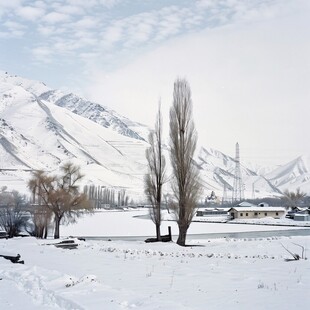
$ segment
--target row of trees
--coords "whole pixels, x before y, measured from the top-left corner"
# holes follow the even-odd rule
[[[199,171],[193,159],[197,141],[197,135],[192,116],[192,108],[191,91],[188,82],[184,79],[177,79],[174,84],[173,103],[170,112],[170,140],[169,147],[172,170],[171,183],[170,183],[173,194],[173,199],[169,202],[170,208],[174,211],[179,229],[179,235],[176,243],[185,247],[187,231],[193,218],[200,193],[202,188],[199,177]],[[166,181],[165,171],[166,162],[163,153],[162,128],[162,118],[160,108],[159,108],[155,124],[155,130],[149,134],[149,140],[150,146],[146,151],[146,157],[148,165],[148,171],[145,177],[145,192],[151,205],[151,218],[155,224],[157,240],[161,239],[160,235],[161,213],[162,189],[163,185]]]
[[[108,188],[101,186],[89,185],[85,185],[84,188],[84,192],[92,203],[94,208],[101,208],[103,204],[104,205],[117,206],[127,206],[129,201],[129,198],[127,194],[125,189],[116,190],[114,189]]]

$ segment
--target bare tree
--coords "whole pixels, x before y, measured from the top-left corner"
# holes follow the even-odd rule
[[[30,181],[28,185],[32,192],[32,208],[30,208],[30,211],[33,225],[28,225],[30,226],[28,232],[29,234],[38,238],[42,238],[46,239],[48,235],[48,230],[51,223],[53,214],[51,210],[44,204],[42,197],[42,187],[40,183],[42,179],[46,177],[43,171],[38,170],[33,172],[33,177],[31,181]]]
[[[26,197],[22,195],[17,191],[7,192],[6,188],[2,188],[2,190],[0,193],[0,227],[6,231],[9,238],[16,236],[24,230],[26,230],[27,223],[29,218],[25,211],[25,207],[27,203],[26,201]]]
[[[296,192],[291,191],[287,190],[284,191],[282,199],[284,199],[286,206],[290,208],[294,208],[298,207],[303,200],[306,196],[306,193],[300,191],[300,188],[297,188]]]
[[[170,110],[170,155],[173,175],[172,188],[176,201],[173,205],[179,229],[179,234],[177,244],[185,246],[187,231],[193,218],[198,200],[201,190],[201,186],[199,180],[199,172],[192,159],[195,151],[197,140],[197,135],[192,117],[192,104],[190,87],[188,83],[185,79],[177,79],[174,84],[173,104]]]
[[[162,151],[162,118],[161,114],[160,105],[159,105],[157,117],[156,116],[155,130],[150,133],[148,138],[150,146],[146,151],[146,157],[148,165],[148,171],[144,178],[144,182],[145,192],[149,201],[151,205],[150,214],[152,220],[155,225],[156,229],[156,238],[159,242],[161,239],[160,227],[161,225],[161,211],[162,189],[165,180],[165,158]]]
[[[60,222],[65,219],[73,221],[82,212],[91,210],[91,204],[90,204],[86,194],[80,192],[77,183],[84,177],[80,172],[80,168],[71,163],[66,163],[61,168],[61,175],[57,176],[50,176],[43,172],[34,174],[33,178],[29,181],[28,186],[32,192],[40,196],[43,205],[53,213],[55,226],[54,235],[55,240],[60,237]]]

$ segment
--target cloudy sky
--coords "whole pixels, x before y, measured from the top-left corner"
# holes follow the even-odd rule
[[[0,0],[0,70],[45,82],[48,86],[74,92],[101,103],[134,120],[150,125],[154,123],[158,101],[161,100],[166,129],[168,133],[168,115],[172,100],[173,82],[178,77],[185,77],[191,85],[195,121],[200,144],[220,150],[233,156],[236,141],[240,143],[241,159],[258,163],[282,164],[300,155],[310,154],[310,143],[308,138],[310,125],[310,0],[120,0]]]

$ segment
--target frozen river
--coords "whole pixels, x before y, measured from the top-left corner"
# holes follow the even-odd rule
[[[141,211],[113,212],[106,211],[102,212],[98,212],[92,215],[86,215],[79,219],[77,223],[66,226],[61,226],[61,233],[62,237],[69,236],[83,237],[87,239],[116,240],[144,240],[155,235],[155,227],[152,221],[147,218],[147,210]],[[213,223],[192,222],[188,231],[188,240],[193,239],[236,238],[255,238],[279,236],[293,236],[310,235],[310,228],[295,227],[287,226],[271,226],[265,225],[243,224]],[[178,233],[178,228],[175,221],[163,221],[161,227],[161,234],[164,235],[168,233],[168,226],[171,226],[173,238],[175,241]]]
[[[285,237],[294,236],[310,236],[310,229],[291,229],[287,230],[283,230],[261,231],[248,231],[242,232],[220,233],[216,233],[194,234],[187,234],[187,241],[197,239],[206,239],[227,238],[234,239],[253,238],[253,239],[285,236]],[[87,240],[113,240],[134,241],[143,241],[151,236],[81,236]],[[177,240],[177,235],[173,235],[173,240]]]

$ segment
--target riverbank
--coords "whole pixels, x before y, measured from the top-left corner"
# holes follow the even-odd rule
[[[250,219],[238,219],[230,220],[225,217],[215,217],[209,216],[199,217],[195,216],[193,219],[193,222],[214,223],[240,224],[255,225],[277,226],[298,227],[306,227],[310,228],[310,222],[308,221],[297,221],[290,219],[285,218],[277,219],[272,218]]]

